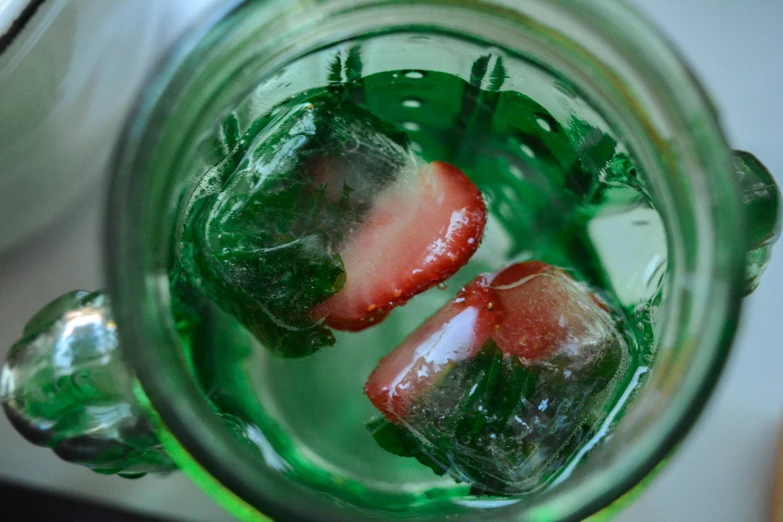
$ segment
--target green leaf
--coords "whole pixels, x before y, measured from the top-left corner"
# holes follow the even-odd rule
[[[284,323],[291,314],[298,318],[307,316],[314,306],[338,292],[345,284],[345,271],[340,256],[332,251],[328,237],[323,231],[317,231],[286,244],[270,248],[258,253],[259,287],[255,293],[263,296],[268,310]]]
[[[395,455],[415,458],[421,463],[429,467],[439,476],[444,475],[449,468],[443,465],[438,459],[432,456],[432,449],[423,444],[405,428],[391,423],[382,417],[376,417],[365,423],[365,426],[379,445],[385,450]]]
[[[378,444],[385,450],[395,455],[410,457],[412,454],[408,451],[404,439],[408,436],[405,429],[389,422],[384,417],[375,417],[365,423],[365,426]]]

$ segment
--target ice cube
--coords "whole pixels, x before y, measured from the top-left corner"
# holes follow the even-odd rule
[[[627,349],[600,300],[560,270],[538,262],[519,263],[493,276],[481,276],[432,317],[380,364],[367,383],[366,394],[388,420],[374,420],[367,424],[379,444],[392,453],[415,458],[435,471],[470,484],[475,494],[516,494],[534,491],[547,481],[596,432]]]
[[[265,345],[278,354],[291,357],[303,356],[335,342],[331,331],[309,315],[313,307],[340,290],[345,280],[344,267],[334,248],[357,226],[379,192],[405,170],[404,166],[412,161],[404,135],[359,107],[346,102],[339,103],[325,95],[292,106],[269,123],[258,135],[245,137],[251,144],[235,170],[221,179],[205,179],[198,185],[213,187],[210,191],[197,191],[189,204],[183,241],[183,263],[191,280],[223,309],[234,315]]]

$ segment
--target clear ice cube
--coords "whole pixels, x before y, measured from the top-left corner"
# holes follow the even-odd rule
[[[347,102],[337,103],[328,95],[302,103],[292,103],[288,110],[277,115],[257,135],[244,137],[237,142],[250,144],[232,172],[223,173],[217,168],[200,183],[189,204],[182,244],[183,263],[190,279],[222,308],[237,317],[260,341],[277,354],[290,357],[303,356],[334,343],[332,332],[310,316],[310,312],[316,305],[340,290],[345,280],[344,267],[335,249],[357,226],[379,192],[397,177],[413,159],[408,150],[405,136],[359,107]]]
[[[450,362],[436,366],[411,361],[401,367],[409,373],[394,380],[416,390],[415,399],[398,418],[391,417],[391,422],[374,420],[367,425],[381,446],[394,453],[416,458],[439,474],[448,474],[458,480],[471,484],[473,492],[479,494],[515,494],[531,492],[545,484],[598,429],[605,409],[611,402],[616,376],[621,373],[628,347],[600,302],[584,288],[559,270],[551,268],[494,287],[493,306],[502,317],[479,349],[467,358],[464,343],[453,343],[455,353],[450,358],[443,343],[432,343],[432,336],[422,336],[438,353],[438,359]],[[516,327],[510,335],[523,335],[551,327],[541,339],[550,343],[539,358],[525,357],[501,349],[508,343],[497,335],[510,320]],[[433,357],[423,345],[407,349],[423,362]],[[519,319],[524,315],[556,321],[553,326]],[[449,322],[437,332],[441,339],[448,339]],[[502,292],[515,292],[514,299],[503,299]],[[393,354],[380,364],[396,364]],[[437,375],[421,372],[422,368],[437,370]],[[432,324],[426,323],[422,328],[436,332]],[[460,316],[440,311],[444,317]],[[464,324],[455,322],[455,327],[464,328]]]

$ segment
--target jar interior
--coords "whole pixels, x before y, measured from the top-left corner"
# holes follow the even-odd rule
[[[158,217],[155,252],[157,308],[167,312],[168,349],[181,368],[223,443],[243,455],[248,464],[279,487],[338,506],[340,512],[393,518],[492,515],[495,509],[532,509],[612,463],[634,437],[615,437],[639,394],[649,396],[648,378],[659,371],[655,358],[660,347],[667,344],[666,325],[676,260],[669,252],[691,224],[677,209],[660,166],[650,161],[660,143],[647,122],[621,117],[605,95],[546,53],[546,28],[516,10],[512,20],[498,7],[481,12],[477,6],[445,2],[402,7],[386,2],[320,4],[307,13],[295,1],[287,5],[244,6],[206,35],[191,55],[191,68],[198,60],[200,73],[168,87],[177,99],[156,142],[159,151],[170,145],[163,159],[153,159],[153,173],[166,165],[166,176],[152,176],[144,194]],[[231,175],[226,156],[272,127],[275,121],[321,94],[342,97],[406,134],[413,152],[426,161],[446,161],[462,169],[483,192],[489,213],[484,239],[477,253],[444,285],[426,291],[392,313],[383,323],[359,333],[336,332],[335,346],[299,360],[276,357],[217,304],[180,287],[170,276],[188,255],[182,239],[195,205],[220,193],[219,180]],[[378,414],[361,390],[377,362],[478,274],[532,258],[563,268],[608,303],[615,326],[627,343],[612,381],[592,404],[581,426],[545,455],[554,465],[516,494],[477,495],[469,484],[436,474],[415,460],[387,453],[373,439],[364,424]],[[681,363],[661,365],[664,375],[656,382],[665,387],[683,376]],[[195,330],[183,325],[182,306],[197,310],[201,317]],[[576,45],[569,61],[598,61]],[[252,34],[273,27],[262,42]],[[662,406],[646,402],[647,413]]]

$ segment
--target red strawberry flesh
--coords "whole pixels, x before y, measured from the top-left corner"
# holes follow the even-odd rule
[[[499,272],[492,279],[491,287],[496,293],[505,312],[505,318],[492,336],[500,349],[525,361],[532,363],[563,353],[583,351],[585,346],[605,341],[610,320],[602,302],[561,270],[537,261],[531,261],[513,265]]]
[[[405,418],[409,409],[416,399],[434,383],[440,375],[458,361],[474,357],[495,330],[502,318],[502,312],[497,305],[497,295],[489,288],[486,276],[480,276],[458,293],[457,297],[429,318],[389,355],[382,360],[365,385],[365,392],[375,407],[394,423]]]
[[[353,234],[337,248],[346,269],[346,282],[342,290],[316,307],[312,316],[325,319],[326,324],[335,329],[359,331],[382,321],[393,307],[402,305],[415,295],[447,279],[466,263],[479,246],[486,221],[486,208],[480,191],[460,169],[442,162],[435,162],[418,166],[415,171],[400,174],[400,179],[379,195],[369,213]]]

